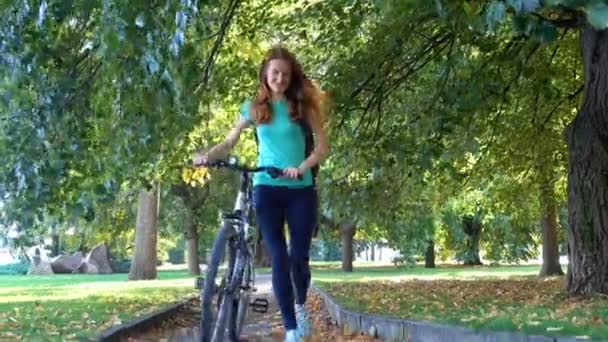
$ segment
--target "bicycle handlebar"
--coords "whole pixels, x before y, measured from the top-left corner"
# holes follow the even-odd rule
[[[219,168],[226,168],[233,169],[238,171],[251,173],[262,172],[267,172],[272,178],[276,178],[280,177],[284,175],[283,169],[280,168],[267,166],[263,167],[256,167],[252,168],[238,163],[236,161],[232,162],[225,160],[217,160],[207,163],[194,165],[198,167]],[[298,181],[303,179],[302,175],[298,175]]]

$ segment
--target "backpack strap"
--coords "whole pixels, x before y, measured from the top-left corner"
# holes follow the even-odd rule
[[[312,129],[309,124],[305,119],[303,113],[303,96],[301,92],[298,92],[297,97],[297,107],[298,113],[300,113],[302,117],[297,120],[299,125],[302,129],[305,140],[305,159],[313,152],[315,145],[314,141],[314,137]],[[313,187],[316,186],[316,180],[319,168],[318,164],[311,168],[312,176]]]
[[[304,136],[305,142],[305,156],[306,158],[311,155],[314,149],[314,136],[311,127],[305,119],[298,119],[297,122],[301,128]],[[316,184],[316,180],[319,168],[319,165],[316,165],[311,168],[313,185],[314,187]]]

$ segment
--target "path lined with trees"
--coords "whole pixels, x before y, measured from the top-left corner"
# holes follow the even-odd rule
[[[170,1],[161,3],[133,0],[127,5],[115,0],[69,3],[45,0],[21,0],[0,4],[3,21],[0,25],[0,139],[1,248],[10,249],[13,258],[24,262],[10,272],[29,268],[29,247],[45,245],[52,258],[79,253],[86,256],[99,242],[107,244],[113,270],[129,271],[129,280],[157,279],[157,265],[170,260],[186,263],[192,275],[200,273],[216,228],[218,210],[232,207],[236,176],[226,171],[193,169],[189,165],[194,149],[215,144],[232,123],[242,100],[251,96],[261,55],[270,44],[284,43],[297,54],[332,100],[329,127],[332,154],[319,173],[322,223],[316,243],[319,260],[338,252],[344,273],[353,271],[353,255],[368,243],[381,242],[400,253],[396,266],[424,261],[428,267],[450,260],[467,265],[529,261],[542,254],[541,276],[564,275],[568,296],[608,294],[608,182],[608,103],[608,4],[597,0],[375,1],[285,1],[271,6],[259,0]],[[255,161],[255,142],[244,138],[234,153],[250,164]],[[560,266],[560,256],[568,255],[568,266]],[[259,265],[267,264],[267,257],[260,253]]]

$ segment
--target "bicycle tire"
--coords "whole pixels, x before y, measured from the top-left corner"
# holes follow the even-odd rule
[[[229,327],[230,338],[234,341],[238,341],[243,328],[249,306],[249,291],[241,289],[246,281],[247,283],[251,271],[250,267],[251,257],[243,250],[247,246],[242,246],[238,248],[234,272],[232,279],[233,281],[232,285],[238,295],[234,296],[233,300],[232,315]]]
[[[236,336],[240,336],[245,325],[247,315],[249,308],[250,292],[246,290],[247,291],[241,291],[239,297],[235,301],[233,308],[233,318],[231,322],[230,332],[232,337]],[[248,262],[243,273],[243,279],[248,279],[251,273],[251,267]]]
[[[218,288],[215,283],[220,263],[224,257],[228,248],[228,266],[225,277],[230,283],[232,276],[232,272],[235,264],[236,250],[229,242],[229,234],[233,231],[232,227],[224,224],[218,232],[213,244],[210,260],[207,270],[201,297],[201,317],[200,324],[201,342],[223,341],[223,337],[226,324],[226,320],[231,318],[230,310],[232,305],[227,305],[232,303],[232,294],[220,293]],[[212,309],[213,300],[217,293],[217,316],[214,320]]]

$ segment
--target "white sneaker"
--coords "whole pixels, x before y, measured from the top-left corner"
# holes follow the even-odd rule
[[[298,333],[296,329],[291,329],[293,330],[287,330],[285,334],[285,337],[284,342],[298,342],[299,340]]]
[[[299,337],[310,337],[312,334],[312,323],[308,313],[304,305],[296,304],[295,306],[295,310],[297,325],[297,332]]]

